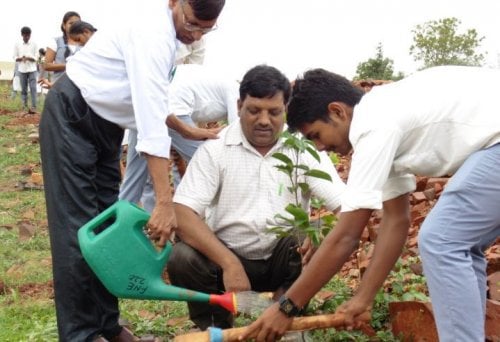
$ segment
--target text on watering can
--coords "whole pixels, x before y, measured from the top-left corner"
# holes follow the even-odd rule
[[[127,291],[129,291],[136,292],[140,294],[144,294],[146,291],[148,287],[147,288],[147,283],[145,278],[135,275],[131,274],[130,276],[129,274],[128,280]]]

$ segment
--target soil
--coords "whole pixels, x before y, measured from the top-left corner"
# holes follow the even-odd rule
[[[9,126],[13,126],[20,125],[22,126],[31,124],[32,125],[38,125],[40,120],[40,115],[39,113],[31,114],[27,114],[24,112],[19,112],[9,113],[5,111],[0,111],[0,115],[10,114],[11,115],[15,117],[6,124]]]

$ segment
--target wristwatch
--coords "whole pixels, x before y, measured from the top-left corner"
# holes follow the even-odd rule
[[[283,313],[288,317],[294,317],[298,315],[300,311],[300,310],[295,304],[292,300],[282,295],[279,299],[279,310]]]

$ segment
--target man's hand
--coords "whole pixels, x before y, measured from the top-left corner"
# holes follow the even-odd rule
[[[174,230],[177,226],[176,216],[175,213],[173,203],[162,205],[157,203],[152,213],[151,217],[146,226],[148,235],[152,240],[157,240],[160,247],[164,247],[169,239]]]
[[[39,78],[38,82],[42,88],[46,89],[50,89],[52,87],[52,83],[48,80],[44,78],[40,79]]]
[[[338,307],[335,313],[338,314],[343,314],[345,318],[345,327],[349,330],[360,328],[363,323],[367,323],[367,316],[362,314],[366,312],[371,313],[371,303],[367,303],[363,301],[356,295],[349,300]]]
[[[194,127],[187,124],[181,120],[174,114],[170,114],[167,118],[166,123],[169,128],[173,129],[179,133],[183,138],[192,140],[196,140],[217,139],[218,135],[217,134],[221,131],[223,127],[210,128],[206,128]]]
[[[240,342],[249,339],[254,339],[258,342],[263,341],[275,341],[280,339],[285,334],[292,322],[293,318],[287,316],[279,310],[279,304],[277,302],[271,306],[253,323],[249,326],[247,328],[239,338]]]
[[[209,128],[205,128],[193,127],[189,126],[189,128],[185,132],[181,133],[184,138],[192,140],[193,140],[219,139],[218,134],[222,129],[224,127]]]
[[[314,253],[317,249],[314,245],[309,237],[306,237],[303,242],[301,247],[299,247],[298,252],[301,254],[302,258],[302,265],[303,267],[307,265],[311,258]]]

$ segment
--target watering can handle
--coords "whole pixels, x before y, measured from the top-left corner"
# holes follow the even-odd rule
[[[96,229],[102,224],[112,217],[117,215],[116,214],[117,210],[115,205],[112,205],[105,210],[100,214],[95,217],[89,221],[83,226],[80,229],[80,234],[85,234],[89,239],[95,237],[96,235],[94,231]]]
[[[124,234],[134,234],[146,245],[152,245],[151,241],[142,231],[144,226],[148,221],[150,217],[149,213],[143,209],[128,201],[120,200],[86,223],[78,232],[79,239],[90,242],[98,238],[98,234],[106,234],[107,227],[103,232],[96,234],[94,231],[111,218],[115,218],[112,230],[120,229]],[[165,264],[170,254],[172,247],[171,243],[168,243],[160,252],[151,246],[150,250],[154,258],[163,264]],[[128,227],[133,230],[129,232],[124,232],[122,227]],[[122,221],[129,223],[129,224],[124,225]]]
[[[130,233],[136,233],[139,237],[146,244],[153,244],[151,240],[143,233],[143,227],[146,225],[150,218],[150,214],[142,208],[139,207],[133,203],[127,201],[121,200],[114,205],[108,209],[116,208],[115,212],[116,211],[125,211],[128,213],[134,212],[141,218],[137,218],[136,224],[131,226],[133,230],[137,230]],[[162,250],[158,252],[154,247],[152,250],[156,251],[155,257],[161,264],[165,264],[168,260],[169,256],[171,252],[172,246],[169,241]],[[111,215],[115,214],[113,210],[109,210]],[[117,212],[117,221],[121,215]]]

